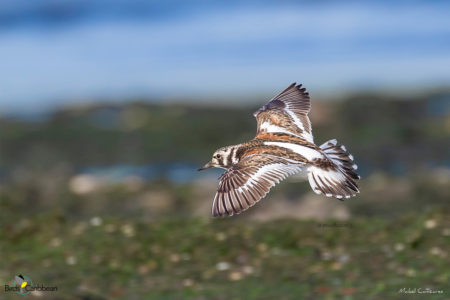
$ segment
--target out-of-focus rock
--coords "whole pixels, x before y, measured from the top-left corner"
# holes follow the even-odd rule
[[[410,199],[413,192],[413,186],[411,181],[407,178],[403,178],[393,177],[388,175],[381,172],[378,172],[371,175],[365,179],[361,182],[361,193],[363,193],[368,201],[385,202],[399,201],[399,199]]]
[[[175,204],[175,200],[173,195],[169,191],[165,190],[152,190],[146,192],[139,196],[137,200],[137,204],[141,207],[151,212],[166,212],[172,210]]]
[[[348,220],[351,215],[349,209],[343,202],[333,199],[314,194],[311,192],[302,197],[299,201],[290,201],[281,197],[271,197],[271,199],[263,199],[265,205],[260,205],[260,207],[254,207],[249,213],[249,218],[257,220],[265,221],[273,219],[283,218],[287,217],[291,218],[308,219],[323,220],[327,219]]]
[[[86,174],[80,174],[72,177],[69,182],[69,189],[74,193],[80,195],[85,195],[90,193],[96,190],[101,184],[98,179],[94,176]]]

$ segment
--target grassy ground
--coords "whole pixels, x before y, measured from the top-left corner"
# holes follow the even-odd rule
[[[10,285],[15,275],[20,273],[29,276],[35,284],[58,285],[58,292],[34,293],[44,299],[232,299],[449,299],[450,222],[445,212],[433,211],[394,219],[354,218],[347,222],[282,220],[263,223],[250,223],[230,218],[221,220],[192,218],[144,222],[118,218],[110,219],[71,220],[55,215],[44,215],[23,219],[4,218],[0,228],[1,258],[0,281]],[[400,289],[428,288],[444,294],[399,294]],[[20,296],[1,291],[1,299],[14,299]]]

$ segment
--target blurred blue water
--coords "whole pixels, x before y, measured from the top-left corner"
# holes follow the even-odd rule
[[[122,182],[131,177],[137,177],[147,181],[159,180],[163,179],[177,184],[188,183],[200,179],[205,179],[214,180],[220,176],[226,170],[214,168],[199,172],[197,169],[201,166],[192,162],[178,162],[155,163],[143,165],[121,164],[106,165],[100,166],[90,166],[76,169],[76,174],[84,174],[91,175],[106,182],[118,183]],[[389,168],[389,172],[397,176],[403,176],[411,173],[412,169],[408,164],[402,161],[395,161]],[[360,160],[358,163],[358,174],[365,178],[377,170],[377,166]],[[440,167],[450,167],[450,161],[443,161],[428,160],[423,162],[426,166],[435,168]],[[7,173],[3,174],[6,178]],[[0,178],[2,173],[0,171]]]
[[[446,1],[192,1],[97,0],[55,1],[2,0],[0,4],[0,111],[44,109],[66,104],[136,97],[170,100],[174,98],[212,100],[253,95],[270,95],[294,81],[303,82],[313,94],[339,93],[354,89],[376,89],[411,90],[450,85],[450,2]]]
[[[92,166],[81,168],[77,170],[79,174],[88,174],[109,182],[121,182],[131,176],[136,176],[145,180],[150,181],[160,179],[165,179],[177,183],[184,183],[201,178],[218,178],[219,176],[225,170],[216,169],[212,169],[205,172],[200,172],[196,170],[201,166],[192,163],[184,162],[175,162],[171,163],[155,163],[144,165],[119,164],[104,166]]]

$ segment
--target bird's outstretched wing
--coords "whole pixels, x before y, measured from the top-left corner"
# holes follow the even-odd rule
[[[269,192],[270,188],[274,186],[285,178],[302,170],[302,164],[293,164],[282,158],[271,155],[254,154],[246,157],[225,172],[219,179],[219,187],[215,196],[212,208],[212,213],[214,217],[219,216],[230,216],[234,214],[238,214],[246,210],[264,197]]]
[[[310,121],[308,115],[311,107],[309,93],[300,85],[293,83],[269,102],[254,113],[257,120],[257,135],[267,133],[286,133],[294,135],[304,139],[312,143],[313,139]]]

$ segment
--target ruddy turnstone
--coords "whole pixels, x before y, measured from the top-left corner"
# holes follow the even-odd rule
[[[300,85],[293,83],[287,88],[254,113],[257,120],[257,132],[255,137],[250,141],[236,145],[223,147],[214,152],[212,160],[198,170],[216,167],[228,170],[219,178],[219,187],[215,196],[212,208],[212,216],[230,216],[246,210],[264,197],[272,187],[287,177],[306,170],[309,182],[314,192],[339,199],[348,198],[356,195],[359,191],[356,181],[360,178],[355,172],[357,168],[353,161],[353,157],[343,145],[339,145],[335,139],[330,140],[319,146],[314,144],[310,121],[308,115],[311,107],[309,93]]]

